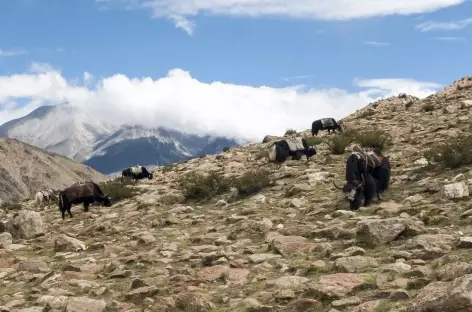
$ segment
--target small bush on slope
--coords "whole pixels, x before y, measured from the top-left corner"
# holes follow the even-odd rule
[[[293,129],[287,129],[285,133],[285,135],[292,135],[297,134],[297,131]]]
[[[306,136],[304,138],[309,146],[313,146],[318,145],[322,143],[323,143],[323,139],[318,137],[314,137]]]
[[[224,193],[229,190],[230,186],[229,180],[219,173],[212,172],[207,175],[200,173],[196,171],[193,171],[181,177],[178,182],[179,187],[186,199],[202,200],[209,199],[217,195]]]
[[[113,181],[106,183],[100,183],[99,186],[103,192],[103,193],[108,195],[112,198],[112,202],[116,202],[133,197],[137,195],[137,192],[131,188],[126,187],[126,185],[132,184],[130,183],[132,182],[128,181],[122,183],[118,180],[119,181]]]
[[[372,147],[378,147],[382,150],[387,146],[392,143],[392,139],[389,133],[378,129],[373,129],[375,130],[370,130],[359,133],[355,136],[355,141],[359,143],[363,147],[371,148]]]
[[[453,169],[466,165],[472,164],[472,135],[459,135],[455,140],[435,146],[429,150],[424,153],[424,157],[429,161],[434,161],[441,164],[445,167]]]
[[[254,194],[258,192],[264,188],[269,185],[270,181],[269,177],[270,173],[267,169],[254,169],[246,172],[234,182],[234,186],[238,189],[238,194],[243,197],[248,196]]]
[[[341,133],[329,138],[327,143],[332,154],[339,155],[343,154],[344,153],[347,146],[352,142],[352,138]]]

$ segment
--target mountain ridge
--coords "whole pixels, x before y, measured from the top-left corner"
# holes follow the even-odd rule
[[[7,122],[0,126],[0,136],[14,138],[49,151],[57,153],[91,166],[104,174],[108,174],[119,171],[125,167],[139,163],[143,165],[164,165],[192,157],[221,151],[223,147],[233,147],[238,144],[235,140],[218,137],[192,135],[162,128],[163,127],[150,128],[139,125],[112,125],[99,120],[91,114],[79,107],[65,103],[56,105],[43,106],[20,118]],[[219,144],[213,144],[214,140],[218,140]]]

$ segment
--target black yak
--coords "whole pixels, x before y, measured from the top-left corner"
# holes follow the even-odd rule
[[[390,165],[389,158],[381,155],[379,149],[374,149],[374,151],[357,149],[350,154],[346,162],[346,182],[342,188],[338,187],[333,181],[335,187],[342,190],[345,196],[350,203],[351,210],[358,210],[361,205],[361,193],[364,197],[364,207],[370,206],[375,194],[380,202],[380,194],[389,188],[390,174]]]
[[[136,181],[145,178],[151,179],[153,178],[153,174],[148,171],[144,166],[140,166],[136,166],[127,168],[122,171],[121,181],[123,181],[123,177],[128,177],[133,179]]]
[[[290,156],[292,156],[292,160],[300,160],[303,153],[308,159],[317,154],[315,147],[309,147],[307,142],[305,138],[290,138],[274,142],[269,148],[267,157],[270,162],[282,163]]]
[[[312,136],[317,136],[318,132],[324,130],[328,130],[329,134],[331,130],[335,133],[336,128],[339,132],[343,132],[340,124],[336,122],[337,121],[333,118],[324,118],[313,121],[311,129]]]
[[[73,204],[78,204],[83,203],[84,207],[84,212],[87,212],[90,204],[96,202],[103,203],[105,207],[110,207],[112,205],[111,198],[106,194],[104,194],[98,185],[92,181],[88,181],[80,183],[76,183],[60,192],[59,193],[59,210],[61,211],[62,217],[64,220],[66,210],[72,219],[73,216],[71,212],[71,208]]]

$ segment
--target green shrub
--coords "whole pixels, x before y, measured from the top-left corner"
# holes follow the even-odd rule
[[[313,146],[318,145],[322,143],[323,143],[323,139],[319,137],[307,136],[304,137],[304,138],[307,142],[308,146]]]
[[[377,147],[381,150],[392,143],[392,139],[389,133],[383,131],[378,129],[371,130],[365,131],[356,135],[355,140],[357,142],[362,146],[360,147],[370,148]]]
[[[131,198],[137,195],[137,191],[132,189],[133,188],[126,187],[126,185],[130,185],[132,183],[128,180],[124,180],[122,184],[118,179],[118,181],[114,181],[106,183],[100,183],[99,185],[104,194],[106,194],[110,196],[112,200],[113,203],[115,203],[125,199]]]
[[[342,134],[336,134],[336,135],[329,138],[327,142],[330,150],[332,154],[339,155],[343,154],[344,153],[347,146],[351,143],[352,143],[352,138],[341,133]]]
[[[269,185],[270,181],[269,174],[270,176],[270,171],[263,169],[254,169],[246,172],[234,182],[234,186],[238,189],[238,194],[243,197],[248,196],[254,194],[258,192],[264,188]]]
[[[224,147],[223,150],[223,152],[229,152],[230,150],[230,148],[228,147]]]
[[[293,135],[297,134],[297,131],[293,129],[287,129],[285,133],[285,135]]]
[[[179,187],[183,194],[187,200],[191,199],[196,200],[207,200],[217,195],[227,192],[230,188],[230,184],[229,180],[219,173],[212,172],[207,175],[200,173],[196,171],[193,171],[181,177],[178,182]]]
[[[437,145],[432,148],[424,153],[424,156],[427,160],[436,162],[441,164],[445,167],[448,167],[454,169],[466,165],[472,164],[472,135],[459,135],[456,139],[449,142]]]

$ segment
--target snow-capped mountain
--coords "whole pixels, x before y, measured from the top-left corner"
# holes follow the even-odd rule
[[[162,128],[155,128],[151,129],[140,126],[134,126],[126,125],[121,127],[105,138],[97,142],[93,147],[94,153],[83,163],[101,172],[109,174],[114,173],[128,166],[137,164],[144,165],[164,165],[204,154],[212,154],[216,152],[221,152],[225,146],[231,147],[238,144],[234,141],[223,138],[217,138],[219,144],[215,144],[215,139],[207,136],[200,137],[195,135],[187,135],[174,131],[167,130]]]
[[[124,168],[136,164],[152,166],[159,165],[164,165],[204,154],[211,154],[222,151],[225,146],[232,147],[237,145],[236,141],[218,137],[189,135],[161,128],[147,128],[137,125],[113,126],[104,122],[82,109],[68,104],[60,104],[53,106],[43,106],[23,117],[8,122],[0,126],[0,136],[12,138],[70,158],[82,162],[100,172],[107,174],[118,172]]]
[[[98,140],[112,133],[113,127],[105,123],[100,121],[95,117],[84,110],[77,107],[66,104],[52,106],[42,106],[25,116],[8,122],[0,126],[0,136],[12,138],[70,158],[78,161],[82,161],[88,158],[92,151],[93,144]]]

